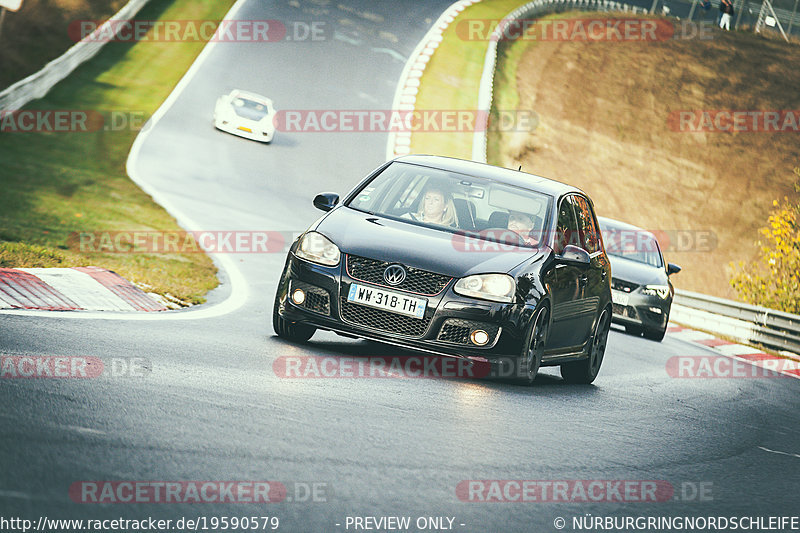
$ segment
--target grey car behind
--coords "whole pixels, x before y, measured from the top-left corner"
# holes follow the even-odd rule
[[[608,218],[598,217],[606,251],[611,263],[612,277],[612,322],[624,325],[628,333],[635,335],[643,335],[650,340],[661,341],[666,333],[674,291],[670,276],[680,271],[680,267],[674,264],[665,262],[658,241],[653,233],[638,227]]]

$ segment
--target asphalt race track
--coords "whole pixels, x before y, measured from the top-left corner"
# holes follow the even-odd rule
[[[531,388],[500,381],[452,379],[286,379],[276,376],[272,365],[280,356],[401,355],[395,348],[318,332],[307,346],[279,341],[271,327],[272,301],[285,254],[231,254],[247,290],[243,305],[222,316],[181,320],[92,320],[0,314],[0,350],[5,355],[83,356],[135,362],[143,374],[84,379],[7,379],[0,382],[0,517],[85,519],[278,516],[282,531],[347,531],[347,516],[451,517],[456,531],[556,531],[554,520],[582,516],[771,516],[795,513],[800,454],[800,382],[794,379],[675,379],[665,369],[670,356],[714,354],[668,335],[662,344],[612,331],[599,379],[591,386],[564,386],[556,371],[547,368]],[[148,186],[200,227],[187,229],[301,231],[320,215],[310,203],[314,193],[328,190],[342,193],[385,159],[386,133],[281,133],[267,146],[215,131],[210,118],[216,98],[236,86],[270,96],[278,109],[389,109],[404,61],[449,2],[299,2],[247,1],[235,16],[241,19],[324,22],[325,40],[260,44],[217,44],[143,144],[135,166]],[[74,503],[68,489],[80,481],[280,481],[289,491],[282,503],[149,503],[107,504]],[[461,501],[455,489],[463,480],[655,480],[673,486],[672,497],[656,502],[583,501],[488,503]],[[313,501],[303,501],[304,487],[316,483],[325,490]],[[224,301],[230,293],[228,282],[210,296],[210,307]]]

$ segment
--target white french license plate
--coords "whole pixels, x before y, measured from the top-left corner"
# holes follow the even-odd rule
[[[612,302],[621,305],[626,306],[628,305],[629,295],[626,293],[620,291],[612,290]]]
[[[350,285],[347,301],[385,310],[396,313],[421,319],[424,315],[428,300],[411,297],[407,295],[361,285],[354,283]]]

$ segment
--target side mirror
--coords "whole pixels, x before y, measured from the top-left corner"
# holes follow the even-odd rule
[[[331,210],[338,204],[339,200],[338,194],[332,193],[320,193],[314,198],[313,203],[314,206],[319,209],[326,212]]]
[[[681,267],[677,265],[672,263],[668,263],[667,268],[667,274],[670,275],[679,273],[682,269]]]
[[[561,255],[561,260],[567,262],[589,265],[591,259],[589,253],[584,249],[574,245],[567,245],[564,249]]]

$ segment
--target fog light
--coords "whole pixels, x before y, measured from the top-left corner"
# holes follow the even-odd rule
[[[476,345],[481,346],[486,345],[489,341],[489,336],[487,332],[483,330],[478,329],[471,332],[470,337],[471,342]]]
[[[663,311],[659,308],[655,307],[650,307],[649,310],[654,313],[659,314],[663,313],[661,312]]]
[[[302,305],[304,302],[306,298],[304,291],[300,289],[295,289],[297,290],[294,290],[291,297],[293,302],[297,305]]]

